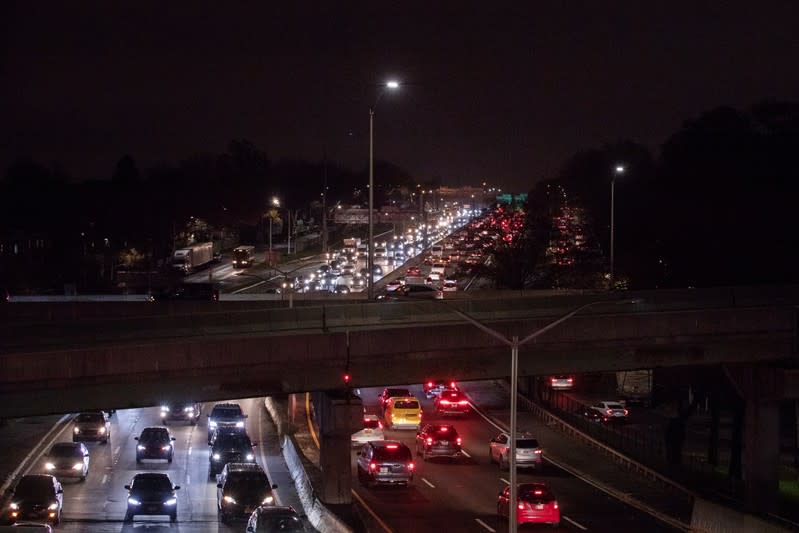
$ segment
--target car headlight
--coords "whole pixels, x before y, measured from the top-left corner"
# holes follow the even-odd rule
[[[55,469],[55,465],[53,463],[49,463],[49,462],[45,464],[46,471],[47,470],[53,470]]]
[[[128,499],[128,503],[134,505],[140,505],[140,501],[132,497],[129,497]]]
[[[185,412],[189,413],[194,411],[194,408],[192,407],[186,407],[185,409],[184,407],[184,412]]]
[[[80,429],[79,427],[75,427],[73,431],[75,434],[79,434],[80,433]]]
[[[75,463],[72,468],[74,470],[78,470],[78,471],[83,469],[84,465],[82,462],[78,462],[80,463]]]
[[[99,433],[102,434],[106,433],[106,429],[105,427],[101,427],[99,430]]]
[[[161,447],[162,451],[169,451],[171,449],[171,445],[166,445]]]
[[[246,456],[246,460],[249,461],[255,460],[254,459],[254,455],[252,454],[247,454]]]
[[[162,406],[161,409],[162,412],[169,412],[170,410],[171,409],[167,406]]]
[[[216,453],[214,453],[212,457],[215,460],[220,460],[221,457],[220,454]]]
[[[244,423],[243,421],[239,421],[235,423],[236,428],[244,428]]]
[[[142,451],[146,450],[146,446],[142,445],[138,445],[137,448],[137,450]]]
[[[14,510],[18,510],[19,509],[19,505],[16,503],[11,503],[10,505],[10,509]]]
[[[230,496],[227,496],[227,495],[223,497],[224,502],[232,504],[236,504],[236,500]]]
[[[267,496],[263,501],[262,504],[271,504],[274,500],[275,499],[271,496]]]
[[[57,502],[53,502],[55,503],[51,503],[48,507],[48,510],[54,510],[58,509],[58,504]]]
[[[214,428],[217,427],[217,423],[215,421],[211,420],[209,420],[209,426],[210,428]]]
[[[164,502],[164,505],[171,506],[176,504],[177,503],[177,499],[173,497],[168,499]]]
[[[163,409],[160,414],[161,417],[163,418],[167,416],[167,411],[163,411]]]

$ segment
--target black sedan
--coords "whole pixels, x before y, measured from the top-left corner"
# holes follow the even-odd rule
[[[124,519],[126,523],[132,521],[135,515],[168,515],[171,522],[175,522],[177,518],[177,499],[176,492],[181,486],[174,486],[166,473],[142,473],[135,475],[130,485],[125,485],[125,489],[129,491],[127,502],[127,509]]]

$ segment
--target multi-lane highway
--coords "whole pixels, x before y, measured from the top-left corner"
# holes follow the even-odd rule
[[[90,470],[86,481],[62,480],[64,491],[63,520],[59,530],[67,532],[93,532],[146,531],[150,533],[167,530],[188,533],[243,531],[245,522],[235,522],[229,525],[218,523],[217,512],[216,479],[209,477],[209,449],[207,445],[207,416],[214,404],[204,404],[202,419],[198,425],[192,426],[184,422],[171,422],[167,427],[176,439],[173,462],[144,460],[142,464],[136,464],[135,455],[137,442],[133,439],[147,426],[161,425],[159,408],[120,410],[112,417],[111,438],[109,444],[87,443],[90,453]],[[294,506],[302,515],[302,508],[281,453],[278,438],[260,399],[239,400],[247,416],[246,427],[253,441],[257,442],[256,461],[264,467],[273,483],[277,483],[276,498],[278,504]],[[135,474],[142,472],[166,472],[174,484],[179,485],[177,510],[178,522],[170,525],[168,517],[137,516],[133,523],[122,523],[126,508],[127,492],[124,488]],[[68,425],[56,438],[56,442],[71,440],[72,426]],[[29,473],[44,473],[44,460],[38,460]],[[313,531],[312,527],[306,523],[307,531]]]
[[[411,533],[452,531],[481,533],[507,530],[507,522],[498,517],[496,511],[497,494],[508,484],[508,474],[488,460],[488,442],[502,430],[493,422],[474,411],[463,417],[438,417],[434,412],[432,400],[425,399],[420,385],[410,389],[423,403],[425,422],[445,421],[454,425],[463,439],[463,449],[468,455],[460,460],[438,459],[425,460],[415,455],[416,471],[414,480],[410,488],[388,487],[366,488],[358,484],[355,465],[356,453],[352,454],[353,486],[358,496],[374,514],[372,531]],[[589,484],[545,462],[545,468],[540,471],[519,470],[518,482],[545,481],[557,497],[562,513],[561,524],[557,531],[590,531],[597,532],[646,531],[650,533],[679,531],[640,511],[628,506]],[[360,391],[368,413],[379,413],[377,397],[382,389],[368,388]],[[414,450],[415,430],[385,430],[386,439],[400,440]],[[548,442],[540,442],[546,453]]]

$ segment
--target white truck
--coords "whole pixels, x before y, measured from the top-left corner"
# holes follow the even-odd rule
[[[650,368],[644,370],[624,371],[616,372],[617,390],[618,395],[628,403],[636,403],[644,405],[649,405],[651,399],[653,382],[653,372]]]
[[[343,241],[343,252],[346,254],[355,254],[359,245],[361,244],[361,238],[345,238]]]
[[[200,267],[209,263],[213,260],[213,242],[200,243],[181,249],[175,250],[172,257],[172,269],[185,275],[194,271]]]

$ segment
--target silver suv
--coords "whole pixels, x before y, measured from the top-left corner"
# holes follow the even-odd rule
[[[105,445],[109,440],[111,427],[107,414],[101,411],[81,413],[74,419],[73,432],[73,442],[99,441]]]
[[[537,440],[529,433],[518,433],[516,441],[516,463],[518,467],[524,467],[541,468],[543,464],[543,452]],[[489,447],[489,457],[491,462],[497,462],[501,470],[509,470],[510,436],[504,431],[491,440]]]

